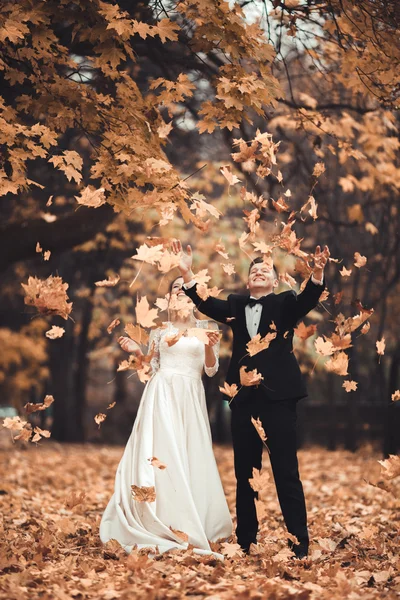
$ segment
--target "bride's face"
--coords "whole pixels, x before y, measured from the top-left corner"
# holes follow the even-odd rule
[[[175,295],[179,298],[187,295],[185,293],[183,290],[183,284],[184,282],[182,277],[178,277],[173,283],[171,287],[171,295]]]

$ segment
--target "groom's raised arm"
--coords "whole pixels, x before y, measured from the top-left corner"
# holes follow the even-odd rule
[[[174,253],[181,255],[178,267],[183,278],[184,282],[183,289],[187,295],[201,312],[210,318],[220,322],[225,323],[230,314],[229,302],[228,301],[210,297],[205,300],[201,299],[196,290],[197,285],[192,271],[192,250],[190,246],[187,246],[187,254],[183,250],[180,240],[175,240],[172,244],[172,249]]]
[[[286,296],[283,307],[283,325],[286,330],[293,327],[313,309],[317,306],[320,297],[325,288],[325,284],[324,269],[330,255],[327,245],[321,253],[320,246],[317,246],[314,258],[314,271],[303,291],[298,295],[293,292]]]

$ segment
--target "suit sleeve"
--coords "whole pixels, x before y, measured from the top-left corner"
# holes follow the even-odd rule
[[[325,288],[325,277],[321,285],[313,283],[310,277],[304,289],[300,294],[296,294],[295,292],[289,293],[285,299],[282,309],[282,317],[283,327],[286,331],[292,328],[313,309],[317,306],[320,297]]]
[[[230,317],[230,307],[228,301],[212,297],[207,298],[206,300],[202,300],[196,292],[197,285],[196,285],[188,289],[183,288],[186,294],[194,303],[200,312],[201,312],[210,318],[221,323],[226,323],[226,318]]]

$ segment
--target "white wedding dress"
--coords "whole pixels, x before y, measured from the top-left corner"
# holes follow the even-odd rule
[[[164,338],[179,331],[168,321],[165,328],[151,331],[149,346],[154,342],[155,356],[152,362],[153,373],[144,390],[134,426],[116,473],[114,493],[103,515],[100,526],[100,537],[103,543],[115,538],[128,553],[134,548],[152,548],[154,552],[163,552],[174,548],[185,549],[190,543],[199,553],[211,553],[209,542],[228,538],[232,533],[232,522],[214,457],[203,384],[201,379],[203,368],[210,377],[218,370],[218,346],[214,346],[216,353],[216,365],[212,368],[205,367],[205,345],[195,337],[181,337],[177,343],[169,347]],[[149,487],[154,486],[156,497],[154,502],[138,502],[132,495],[131,485]],[[167,466],[162,470],[150,464],[153,456],[157,458]],[[209,321],[197,321],[196,327],[210,328]],[[187,535],[187,543],[179,532]]]

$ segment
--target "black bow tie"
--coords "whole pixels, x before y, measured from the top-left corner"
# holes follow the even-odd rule
[[[250,307],[252,307],[256,305],[257,304],[261,304],[263,305],[269,296],[268,294],[267,296],[263,296],[257,299],[253,298],[252,298],[249,296],[246,302],[246,305]]]

